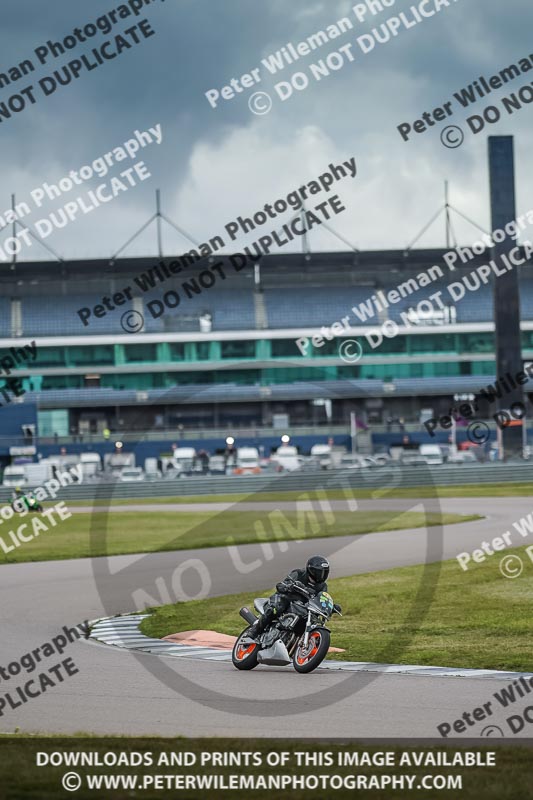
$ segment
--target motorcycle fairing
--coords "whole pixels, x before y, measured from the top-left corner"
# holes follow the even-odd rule
[[[278,639],[272,646],[267,649],[261,650],[258,654],[258,662],[265,664],[279,666],[284,666],[292,663],[285,644]]]
[[[254,607],[258,613],[263,614],[265,609],[265,606],[268,602],[268,598],[256,598],[254,601]]]

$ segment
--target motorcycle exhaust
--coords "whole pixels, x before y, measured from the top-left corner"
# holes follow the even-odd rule
[[[257,617],[246,607],[241,608],[239,613],[242,618],[250,625],[254,624],[257,620]]]

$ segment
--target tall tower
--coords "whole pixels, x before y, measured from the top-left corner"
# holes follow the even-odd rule
[[[496,361],[496,378],[505,378],[509,374],[513,379],[522,369],[518,267],[494,279],[494,306]],[[489,160],[492,231],[505,228],[506,224],[516,219],[515,195],[514,152],[512,136],[489,136]],[[502,429],[502,439],[505,458],[521,453],[522,445],[522,426],[507,426]],[[523,388],[518,385],[498,401],[500,409],[508,409],[515,403],[524,403]],[[492,255],[499,267],[502,267],[501,254],[507,255],[516,245],[515,241],[508,236],[500,243],[495,243]]]

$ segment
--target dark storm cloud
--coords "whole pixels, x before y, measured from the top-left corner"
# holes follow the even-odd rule
[[[64,142],[70,148],[74,142],[83,150],[88,142],[107,141],[114,131],[120,137],[129,126],[138,126],[139,113],[155,113],[167,124],[176,124],[182,118],[189,121],[188,137],[180,136],[178,144],[182,153],[195,139],[196,132],[206,133],[206,121],[214,131],[225,122],[211,115],[202,95],[212,83],[241,70],[241,65],[254,61],[265,39],[265,29],[271,36],[283,38],[288,16],[276,17],[264,6],[256,6],[252,16],[247,0],[226,0],[223,5],[207,0],[184,2],[168,0],[150,7],[138,18],[131,17],[122,21],[112,33],[117,33],[145,16],[156,31],[156,35],[120,58],[88,74],[38,105],[39,123],[60,119],[60,125],[76,130],[76,116],[81,113],[85,125],[92,120],[84,135],[68,136],[68,130],[64,131],[63,142],[47,138],[44,129],[42,144],[44,151],[48,143],[54,156],[61,152]],[[48,40],[61,40],[75,28],[119,6],[121,0],[101,0],[88,6],[59,0],[47,5],[45,15],[41,0],[22,0],[10,6],[2,36],[2,71],[27,57],[32,57],[34,48]],[[2,137],[5,144],[34,138],[29,113],[1,128]],[[47,74],[67,61],[67,55],[38,69],[39,75]],[[71,58],[87,51],[94,42],[108,38],[103,35],[75,49]],[[6,87],[0,94],[3,100],[9,91]]]
[[[463,152],[452,155],[427,136],[408,151],[396,137],[395,124],[414,118],[450,98],[450,94],[480,74],[494,72],[529,51],[527,18],[531,14],[527,0],[511,0],[503,6],[495,0],[459,0],[457,4],[367,56],[286,103],[278,103],[268,119],[251,116],[244,96],[211,110],[203,94],[258,66],[262,58],[290,41],[297,42],[351,12],[351,1],[271,0],[257,5],[245,0],[167,0],[147,8],[144,14],[157,34],[115,60],[83,76],[10,121],[0,123],[1,150],[0,159],[4,179],[0,197],[0,209],[8,206],[11,190],[21,196],[43,180],[53,181],[122,142],[135,129],[162,123],[164,144],[145,153],[153,179],[109,206],[108,210],[52,236],[49,241],[67,254],[90,255],[98,248],[111,252],[152,213],[154,189],[160,186],[167,209],[177,197],[175,208],[187,208],[179,187],[195,194],[191,206],[206,204],[210,232],[224,221],[224,209],[235,195],[242,194],[244,183],[256,184],[252,193],[246,186],[249,203],[266,201],[258,178],[265,168],[275,173],[276,163],[268,164],[272,147],[285,143],[288,151],[306,127],[319,132],[321,158],[330,141],[332,151],[351,154],[355,149],[368,177],[373,169],[388,173],[388,193],[401,207],[406,186],[401,177],[409,165],[414,218],[426,207],[427,173],[447,174],[466,169],[465,180],[479,180],[481,139]],[[119,0],[98,0],[89,4],[59,0],[44,5],[40,0],[10,0],[4,5],[0,72],[30,56],[36,47],[49,39],[60,40],[74,29],[121,5]],[[191,164],[200,147],[213,157],[220,153],[232,160],[225,144],[236,134],[245,136],[260,134],[261,146],[254,165],[246,164],[241,177],[237,152],[233,177],[222,174],[214,185],[206,172],[191,181]],[[342,39],[342,44],[412,3],[404,1]],[[527,109],[510,124],[510,131],[520,133],[530,124]],[[372,204],[363,202],[357,213],[365,231]],[[69,60],[63,57],[36,72],[33,81]],[[485,203],[485,187],[469,202],[481,209]],[[117,25],[114,34],[139,20],[131,17]],[[93,41],[74,50],[73,57],[91,48]],[[383,236],[398,237],[393,224]],[[7,98],[10,88],[0,90],[0,100]],[[265,89],[277,81],[263,77]],[[297,67],[287,69],[280,78],[286,79]],[[319,57],[337,46],[333,42]]]
[[[16,177],[16,186],[3,184],[0,205],[5,209],[12,191],[20,195],[42,181],[58,179],[64,171],[78,167],[126,139],[132,130],[161,122],[166,143],[162,149],[147,156],[154,179],[167,196],[174,192],[187,170],[190,153],[199,138],[216,138],[228,123],[239,125],[233,111],[213,117],[203,95],[213,82],[223,81],[235,71],[241,72],[240,64],[255,59],[267,29],[282,36],[288,16],[277,17],[266,7],[258,6],[251,16],[248,2],[228,0],[224,3],[169,0],[152,5],[141,17],[124,19],[112,33],[117,33],[145,16],[157,34],[120,57],[89,73],[47,98],[40,98],[37,105],[1,124],[2,153],[0,163],[10,167],[2,173]],[[41,0],[21,0],[6,9],[3,29],[0,71],[5,71],[27,58],[33,58],[34,49],[48,40],[60,41],[74,29],[120,6],[119,0],[100,0],[90,5],[57,0],[47,6],[44,14]],[[29,77],[0,91],[0,100],[5,100],[11,93],[53,71],[106,37],[102,35],[42,67]],[[146,215],[153,211],[153,183],[136,191],[134,202],[143,207]]]

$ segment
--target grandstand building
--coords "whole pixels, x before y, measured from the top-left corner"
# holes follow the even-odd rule
[[[90,261],[16,263],[4,269],[0,307],[0,350],[36,341],[37,359],[16,369],[25,389],[24,404],[35,405],[37,429],[43,440],[78,434],[96,436],[104,431],[182,430],[189,439],[201,428],[269,428],[279,414],[286,414],[288,427],[319,425],[344,426],[348,436],[351,412],[365,425],[378,426],[393,417],[416,423],[422,409],[433,409],[436,414],[447,414],[456,393],[475,393],[496,379],[492,291],[496,275],[454,303],[445,292],[446,285],[486,263],[491,255],[481,254],[451,273],[443,249],[270,255],[237,271],[230,257],[219,257],[178,270],[170,259],[144,258]],[[523,358],[533,360],[533,269],[530,263],[520,267]],[[364,355],[355,363],[347,363],[338,352],[343,340],[360,342]],[[397,324],[397,334],[373,348],[367,335],[371,328]],[[443,304],[433,313],[416,314],[418,304],[442,289]],[[336,337],[322,333],[322,346],[309,345],[324,327],[329,331],[335,322]],[[160,275],[148,289],[145,276],[159,265]],[[205,271],[218,266],[216,280],[206,279]],[[421,285],[421,274],[432,274],[431,286]],[[323,400],[331,400],[331,415],[325,419]]]

